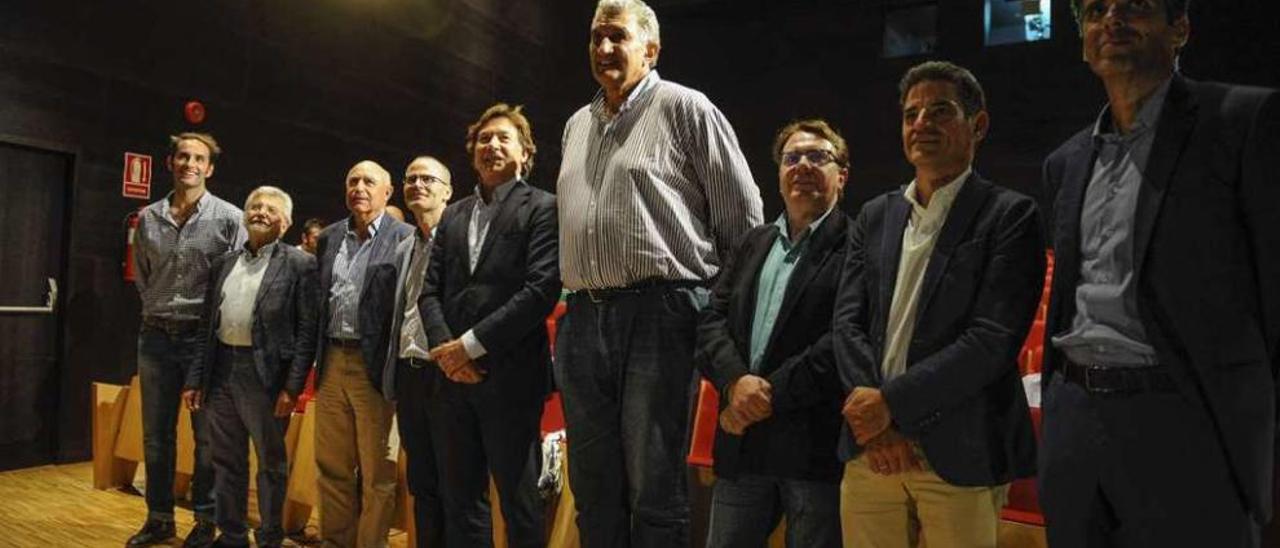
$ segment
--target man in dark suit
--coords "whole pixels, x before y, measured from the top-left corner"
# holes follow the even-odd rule
[[[443,163],[431,156],[421,156],[414,159],[406,169],[403,184],[404,197],[417,225],[414,236],[401,241],[396,250],[399,273],[395,290],[395,306],[392,318],[391,349],[388,353],[383,375],[383,393],[386,398],[397,402],[397,420],[401,443],[406,455],[406,483],[413,500],[413,514],[418,548],[444,546],[445,517],[440,494],[435,452],[430,430],[429,407],[441,380],[439,371],[429,358],[429,346],[422,314],[425,307],[424,287],[434,235],[446,205],[452,194],[451,173]]]
[[[393,190],[389,173],[374,161],[361,161],[350,170],[345,181],[346,203],[351,216],[324,229],[317,250],[320,263],[319,294],[319,341],[317,345],[316,442],[322,538],[326,546],[383,547],[393,516],[396,482],[395,455],[390,454],[388,442],[394,406],[382,396],[382,375],[389,347],[397,269],[395,250],[400,241],[413,234],[413,227],[386,216],[385,207]]]
[[[837,361],[848,396],[843,411],[850,430],[839,446],[842,459],[848,460],[842,515],[846,546],[908,547],[910,508],[914,508],[929,545],[995,547],[999,514],[1011,480],[1034,474],[1034,439],[1016,358],[1031,323],[1043,283],[1045,257],[1038,210],[1032,199],[988,182],[971,169],[975,153],[989,126],[982,87],[968,70],[946,62],[927,62],[910,69],[900,82],[903,152],[916,171],[913,183],[869,201],[855,220],[838,298],[833,329]]]
[[[244,248],[231,251],[213,261],[202,321],[204,329],[203,348],[188,377],[184,400],[193,411],[206,406],[210,417],[219,537],[214,546],[250,546],[246,527],[248,484],[248,441],[252,439],[258,462],[257,493],[260,524],[254,535],[258,547],[280,547],[284,539],[282,516],[287,484],[288,464],[284,436],[298,394],[302,391],[314,357],[316,330],[315,304],[316,261],[310,254],[279,242],[291,222],[292,201],[288,194],[274,186],[261,186],[250,193],[244,209],[248,240]]]
[[[830,320],[847,244],[848,216],[837,206],[848,174],[848,150],[844,139],[823,120],[805,120],[789,124],[779,131],[773,149],[785,211],[775,222],[748,231],[718,279],[699,324],[697,362],[721,394],[721,428],[717,430],[714,449],[715,480],[708,547],[763,546],[782,515],[787,517],[787,547],[840,547],[839,484],[844,471],[835,454],[841,425],[840,410],[843,398],[831,348]]]
[[[447,523],[446,536],[449,547],[491,546],[492,536],[487,494],[490,473],[496,483],[510,547],[545,546],[545,517],[537,486],[541,458],[539,425],[549,377],[549,352],[545,320],[558,300],[560,288],[555,197],[526,182],[536,150],[529,123],[519,108],[499,103],[486,110],[468,130],[467,148],[480,181],[474,194],[448,207],[438,228],[428,272],[424,313],[432,357],[446,377],[433,403],[430,419],[437,451]]]
[[[1191,32],[1184,0],[1125,2],[1090,0],[1074,2],[1086,61],[1104,85],[1109,101],[1097,119],[1047,158],[1044,170],[1057,265],[1047,320],[1040,481],[1049,543],[1056,546],[1254,546],[1259,528],[1270,519],[1276,428],[1275,375],[1280,358],[1280,187],[1273,164],[1280,155],[1280,101],[1272,90],[1191,81],[1175,72],[1176,58]]]

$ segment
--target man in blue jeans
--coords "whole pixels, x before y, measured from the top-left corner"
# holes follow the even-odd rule
[[[164,198],[146,207],[141,214],[135,242],[138,289],[142,300],[142,321],[138,344],[138,372],[141,387],[148,518],[140,530],[128,540],[127,546],[147,546],[166,542],[174,536],[174,479],[176,459],[176,428],[182,391],[190,376],[201,336],[198,326],[207,287],[211,260],[231,250],[240,248],[246,239],[242,210],[208,192],[206,186],[220,148],[212,136],[199,133],[184,133],[171,137],[171,148],[166,163],[173,176],[173,190]],[[191,419],[195,443],[195,461],[191,496],[196,524],[185,540],[184,547],[211,546],[217,528],[214,523],[213,476],[208,422],[204,412],[194,412]]]
[[[583,547],[688,546],[689,515],[683,458],[686,446],[697,315],[706,299],[708,281],[715,276],[738,238],[763,221],[761,199],[734,132],[724,115],[700,92],[663,80],[654,69],[660,48],[658,22],[653,10],[640,0],[600,0],[591,27],[589,50],[592,73],[600,87],[591,103],[575,113],[566,124],[562,142],[563,156],[558,182],[561,272],[564,287],[572,291],[558,334],[554,374],[563,395],[568,440],[570,480],[575,493],[580,537]]]

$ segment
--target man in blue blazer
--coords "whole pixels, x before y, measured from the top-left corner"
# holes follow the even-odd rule
[[[1191,81],[1175,71],[1176,57],[1191,33],[1186,0],[1127,2],[1074,1],[1086,61],[1105,88],[1109,102],[1096,119],[1047,158],[1044,171],[1056,260],[1046,331],[1040,485],[1049,543],[1054,546],[1256,546],[1259,528],[1270,520],[1276,437],[1276,369],[1280,359],[1280,183],[1274,164],[1280,156],[1280,100],[1272,90]]]
[[[999,514],[1011,480],[1034,474],[1034,439],[1026,400],[1016,362],[1043,287],[1045,254],[1038,211],[1033,199],[988,182],[971,169],[975,152],[989,125],[982,88],[969,71],[947,62],[927,62],[910,69],[900,82],[903,148],[916,176],[912,184],[868,201],[855,221],[837,302],[833,329],[837,363],[848,396],[843,412],[850,430],[840,444],[840,457],[848,461],[842,513],[846,547],[908,547],[912,507],[930,545],[995,547]]]
[[[510,547],[543,547],[546,541],[544,505],[536,487],[541,464],[540,421],[550,373],[549,349],[545,321],[560,296],[556,197],[526,182],[536,150],[530,126],[519,108],[500,103],[488,108],[468,130],[466,146],[479,180],[475,193],[448,207],[438,227],[427,272],[424,313],[432,357],[445,375],[429,414],[439,467],[446,520],[446,545],[457,548],[492,546],[488,490],[490,474],[496,484]]]
[[[258,547],[280,547],[285,539],[282,520],[289,466],[284,438],[288,419],[304,386],[315,352],[316,322],[315,308],[316,262],[312,255],[279,241],[291,223],[292,201],[289,195],[275,186],[261,186],[250,193],[244,209],[248,240],[244,248],[231,251],[213,261],[202,320],[204,347],[190,373],[184,398],[192,410],[205,407],[210,414],[218,528],[221,532],[214,546],[248,546],[247,516],[249,440],[253,441],[258,463],[257,490],[260,524],[254,535]]]
[[[401,240],[413,234],[413,228],[388,216],[384,210],[393,190],[388,172],[374,161],[362,161],[349,170],[345,180],[346,205],[351,215],[323,230],[317,249],[320,267],[316,397],[316,443],[322,538],[326,546],[383,546],[393,517],[396,482],[395,456],[390,454],[388,443],[394,407],[381,393],[383,370],[389,346],[397,273],[396,248]]]
[[[785,211],[775,222],[752,229],[745,235],[719,277],[700,320],[696,358],[700,368],[721,393],[720,427],[716,432],[713,458],[717,478],[713,493],[708,547],[763,546],[781,517],[785,515],[788,547],[839,547],[841,543],[839,512],[839,484],[844,470],[835,453],[842,422],[839,412],[843,398],[831,345],[830,320],[846,249],[849,219],[838,205],[848,173],[849,153],[844,139],[823,120],[802,120],[783,127],[775,138],[774,153]]]

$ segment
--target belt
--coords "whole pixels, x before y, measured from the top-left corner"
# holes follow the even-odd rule
[[[1140,393],[1152,393],[1175,392],[1178,387],[1166,368],[1162,366],[1135,367],[1104,366],[1095,364],[1087,365],[1067,361],[1063,370],[1065,380],[1083,387],[1088,393],[1096,395],[1126,395]]]
[[[348,339],[333,337],[328,337],[328,344],[342,348],[359,350],[361,347],[361,341],[358,339]]]
[[[593,303],[600,304],[624,297],[635,296],[657,290],[705,287],[704,282],[696,280],[674,280],[652,279],[638,282],[624,287],[608,288],[588,288],[575,291],[570,296],[582,295]]]
[[[430,366],[434,366],[433,362],[414,357],[400,359],[403,363],[411,368],[418,369],[426,368]]]
[[[199,321],[194,319],[184,319],[180,320],[151,316],[142,316],[142,325],[153,328],[164,332],[170,335],[174,335],[186,333],[194,330],[199,326]]]

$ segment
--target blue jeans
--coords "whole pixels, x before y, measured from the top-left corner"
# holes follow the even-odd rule
[[[782,516],[786,516],[786,544],[787,548],[822,547],[840,548],[842,541],[839,509],[840,501],[839,483],[796,480],[756,475],[745,475],[734,479],[718,478],[714,486],[707,548],[763,547]]]
[[[197,330],[174,334],[144,325],[139,332],[138,347],[138,372],[142,394],[142,413],[148,518],[169,521],[174,520],[174,479],[176,463],[176,429],[186,375],[198,348],[201,333]],[[213,522],[215,513],[213,491],[213,472],[208,419],[204,411],[191,413],[195,447],[194,470],[191,492],[191,499],[195,518]]]
[[[618,294],[596,301],[582,291],[569,295],[566,313],[559,326],[554,371],[562,394],[566,418],[570,481],[575,495],[581,544],[586,548],[661,547],[689,546],[689,504],[687,498],[685,456],[687,445],[697,316],[706,301],[706,289],[663,285]]]

